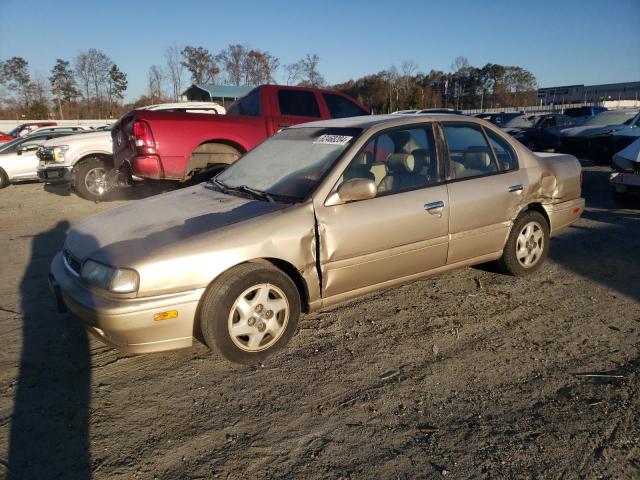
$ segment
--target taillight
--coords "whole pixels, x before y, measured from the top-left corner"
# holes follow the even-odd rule
[[[140,120],[136,120],[133,126],[133,134],[135,142],[135,146],[140,149],[142,149],[148,153],[153,153],[148,149],[155,149],[156,143],[153,134],[149,125],[147,122]]]

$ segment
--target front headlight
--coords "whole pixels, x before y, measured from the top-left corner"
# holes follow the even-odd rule
[[[139,274],[133,269],[115,268],[90,260],[86,260],[82,268],[81,276],[84,280],[93,285],[117,293],[130,293],[134,292],[138,289],[139,279]]]
[[[65,152],[69,149],[69,145],[59,145],[61,146],[57,146],[53,147],[53,158],[55,162],[64,162],[65,158]]]

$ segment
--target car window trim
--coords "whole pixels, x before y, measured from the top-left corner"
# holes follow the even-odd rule
[[[512,171],[515,171],[519,169],[519,160],[517,154],[513,149],[509,143],[509,142],[505,140],[507,145],[514,157],[516,162],[516,168],[505,170],[500,170],[501,164],[493,146],[487,133],[484,126],[480,125],[481,129],[482,129],[490,149],[494,157],[495,162],[498,167],[498,173],[504,173]],[[491,132],[494,133],[496,132]]]
[[[372,134],[355,153],[352,157],[352,161],[361,153],[372,140],[374,140],[374,164],[377,151],[378,139],[383,135],[398,130],[405,130],[417,128],[421,128],[425,130],[425,135],[427,126],[431,126],[433,135],[433,144],[435,152],[436,160],[437,181],[426,185],[413,187],[394,192],[383,192],[370,199],[349,201],[342,204],[350,204],[360,202],[373,200],[387,196],[399,194],[443,185],[447,183],[447,180],[441,176],[440,168],[441,164],[440,156],[440,152],[437,146],[438,140],[436,137],[435,130],[437,123],[431,120],[426,122],[406,124],[407,125],[396,126],[383,130],[378,131]],[[339,178],[329,192],[323,203],[326,203],[333,193],[336,192],[340,184]],[[340,172],[340,179],[351,163],[350,161]]]
[[[487,135],[484,129],[487,128],[482,125],[471,122],[457,121],[438,121],[437,123],[442,135],[442,140],[445,157],[447,176],[444,183],[454,183],[462,181],[493,176],[517,171],[520,169],[518,156],[512,148],[512,150],[516,159],[516,168],[508,170],[499,170],[495,172],[490,172],[485,174],[460,178],[453,178],[451,175],[451,166],[450,153],[444,132],[443,125],[460,124],[467,125],[471,125],[479,127],[490,149],[491,154],[496,162],[496,166],[500,165]]]

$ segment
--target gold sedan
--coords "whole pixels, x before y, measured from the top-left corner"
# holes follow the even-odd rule
[[[143,200],[91,217],[69,232],[63,250],[52,261],[50,283],[61,308],[70,308],[100,340],[127,352],[144,353],[190,346],[197,336],[234,362],[255,363],[287,343],[295,332],[301,312],[310,312],[385,288],[456,268],[494,261],[507,273],[526,276],[540,267],[548,253],[549,238],[575,221],[583,210],[580,163],[570,155],[535,154],[487,122],[468,117],[445,115],[373,116],[309,123],[286,129],[255,148],[210,182]]]

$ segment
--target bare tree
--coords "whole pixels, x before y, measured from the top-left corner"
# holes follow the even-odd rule
[[[304,58],[293,64],[285,65],[285,69],[288,75],[287,84],[297,83],[302,86],[321,87],[325,85],[325,80],[318,70],[318,66],[320,59],[319,55],[314,53],[315,54],[307,54]]]
[[[90,74],[89,56],[87,52],[79,52],[75,59],[75,71],[82,88],[84,98],[87,104],[87,116],[89,116],[90,91],[91,73]]]
[[[191,77],[193,82],[200,85],[208,83],[212,83],[216,81],[219,69],[212,54],[206,49],[202,47],[196,47],[186,46],[181,53],[183,57],[182,65],[191,72]]]
[[[244,80],[246,85],[259,85],[273,82],[273,76],[279,65],[279,60],[267,52],[252,49],[247,52],[243,65]]]
[[[164,75],[160,67],[156,65],[152,65],[149,69],[148,74],[148,96],[152,103],[158,103],[164,98],[162,86],[164,79]]]
[[[109,72],[113,62],[103,51],[92,48],[86,51],[81,52],[76,56],[75,65],[75,70],[77,74],[84,91],[84,96],[87,103],[87,108],[90,108],[92,93],[94,101],[96,113],[101,117],[100,108],[101,92],[106,91],[109,80]],[[90,91],[93,86],[93,92]]]
[[[217,60],[226,72],[227,80],[230,84],[238,86],[242,83],[248,49],[247,46],[237,44],[235,45],[230,45],[216,57]]]
[[[184,65],[182,61],[182,54],[183,46],[173,45],[165,48],[165,58],[167,66],[167,75],[172,87],[174,101],[178,101],[182,90],[182,84],[184,72]]]
[[[301,59],[300,61],[290,64],[285,65],[284,68],[287,73],[287,77],[286,84],[291,85],[299,83],[302,79],[304,74],[305,67],[304,63]]]

